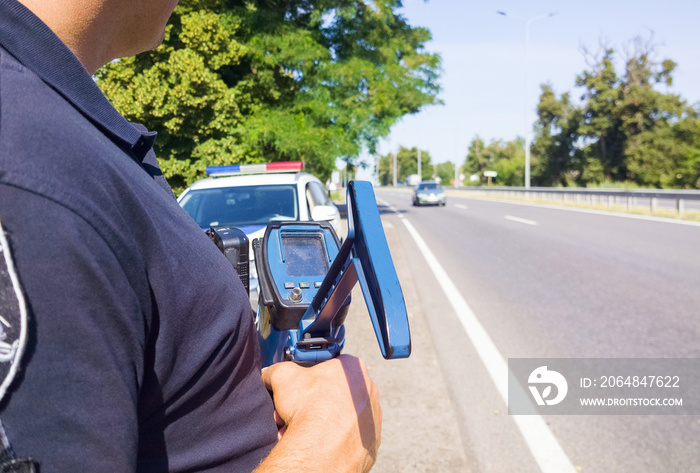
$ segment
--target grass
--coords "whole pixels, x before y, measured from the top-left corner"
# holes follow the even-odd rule
[[[335,190],[330,192],[330,197],[331,199],[334,203],[343,204],[345,203],[346,196],[345,189],[340,189],[342,190]]]

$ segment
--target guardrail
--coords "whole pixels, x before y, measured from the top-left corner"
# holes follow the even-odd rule
[[[475,186],[453,188],[461,191],[491,193],[498,197],[560,202],[566,204],[606,205],[610,208],[616,205],[626,205],[628,210],[643,206],[649,208],[652,214],[665,203],[667,208],[669,202],[675,208],[679,216],[683,215],[688,205],[693,210],[700,210],[700,191],[692,190],[635,189],[567,188],[532,187],[528,189],[523,187]]]

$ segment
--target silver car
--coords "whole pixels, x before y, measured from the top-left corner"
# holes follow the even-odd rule
[[[423,181],[414,187],[412,198],[412,202],[414,206],[427,205],[427,204],[444,206],[446,203],[446,196],[444,191],[438,183],[433,181]]]

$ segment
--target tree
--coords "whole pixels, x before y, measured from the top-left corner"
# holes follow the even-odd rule
[[[401,182],[405,182],[407,176],[418,173],[417,164],[418,149],[415,147],[409,149],[401,146],[397,154],[396,152],[397,164],[397,181]],[[380,184],[385,185],[393,184],[393,153],[388,154],[380,157],[377,171]],[[421,150],[421,169],[422,179],[430,179],[433,171],[430,164],[431,158],[429,152]]]
[[[466,183],[468,184],[472,183],[470,176],[475,175],[479,175],[479,180],[473,183],[482,185],[486,183],[486,179],[483,175],[483,172],[487,170],[490,162],[487,157],[483,152],[485,146],[483,141],[477,134],[469,144],[468,150],[465,162],[459,170],[466,176]]]
[[[631,45],[632,52],[627,54],[624,73],[621,77],[614,71],[614,51],[608,47],[599,61],[589,61],[593,66],[591,71],[584,72],[577,80],[578,85],[585,87],[587,100],[584,110],[584,118],[579,130],[587,139],[587,145],[584,150],[585,158],[582,174],[584,184],[593,175],[603,175],[612,181],[632,181],[641,186],[666,187],[692,186],[700,176],[692,171],[696,139],[693,122],[697,115],[678,95],[659,91],[658,85],[672,86],[672,74],[676,67],[676,63],[668,59],[660,61],[654,59],[654,47],[651,39],[636,38]]]
[[[157,50],[109,64],[96,73],[97,82],[118,110],[131,120],[140,122],[159,132],[156,147],[164,173],[174,187],[182,187],[201,177],[206,165],[272,161],[304,160],[306,167],[324,180],[331,174],[338,156],[354,166],[363,147],[373,153],[380,138],[388,134],[391,126],[403,115],[417,112],[425,105],[437,103],[439,57],[423,49],[431,34],[424,28],[412,28],[398,12],[400,0],[385,0],[368,5],[358,0],[181,0],[167,27],[164,42]]]
[[[440,183],[443,185],[449,185],[454,179],[455,169],[455,165],[449,161],[439,163],[435,166],[437,174],[434,178],[439,178]]]
[[[686,118],[673,125],[673,131],[676,138],[676,142],[681,144],[678,149],[678,152],[673,155],[674,163],[671,172],[663,175],[661,179],[661,183],[662,187],[684,188],[688,189],[693,188],[700,189],[700,112],[697,110],[692,110]]]
[[[470,144],[465,164],[461,167],[461,171],[465,176],[479,174],[479,184],[485,184],[489,180],[483,175],[484,171],[497,171],[497,177],[492,182],[500,185],[515,186],[522,186],[524,182],[524,141],[521,137],[513,141],[494,140],[490,144],[485,146],[482,140],[477,135]],[[452,172],[452,180],[454,176],[454,166]]]
[[[576,84],[584,89],[581,106],[571,104],[568,92],[557,98],[550,85],[543,85],[538,108],[533,154],[538,162],[534,167],[533,176],[537,185],[587,185],[612,182],[630,182],[640,186],[692,188],[700,188],[700,171],[698,163],[700,152],[700,130],[698,110],[688,106],[678,95],[661,90],[672,85],[672,75],[677,65],[669,59],[656,60],[652,40],[637,38],[625,50],[624,71],[621,75],[615,69],[616,57],[613,48],[605,47],[596,55],[584,50],[589,68],[577,77]]]
[[[687,117],[676,123],[660,125],[651,130],[646,130],[635,136],[634,144],[630,146],[626,154],[629,164],[629,172],[640,185],[670,188],[700,188],[700,121],[695,117]]]
[[[499,140],[491,143],[485,150],[491,162],[490,169],[497,172],[497,176],[492,181],[494,184],[507,186],[524,186],[524,168],[525,164],[524,147],[524,140],[518,136],[517,140],[505,142]],[[534,159],[533,164],[537,165]]]
[[[533,183],[538,186],[554,186],[567,185],[570,177],[569,171],[573,168],[579,168],[582,157],[581,151],[577,146],[579,138],[579,130],[582,114],[580,109],[571,104],[568,92],[563,94],[559,100],[550,85],[544,83],[537,109],[538,119],[535,125],[535,139],[532,146],[533,158]]]
[[[605,175],[614,180],[625,180],[627,176],[627,169],[624,160],[624,151],[626,143],[626,137],[622,130],[622,123],[619,115],[620,81],[614,67],[614,51],[608,47],[603,54],[602,59],[594,62],[589,59],[592,70],[583,72],[577,79],[577,85],[586,88],[584,98],[586,102],[583,119],[579,128],[579,132],[588,138],[589,143],[585,154],[586,158],[596,159],[602,164]]]

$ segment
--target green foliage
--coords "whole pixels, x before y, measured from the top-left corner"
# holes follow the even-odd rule
[[[581,167],[582,154],[577,145],[580,136],[579,131],[580,122],[582,118],[582,111],[572,104],[568,93],[563,94],[558,100],[551,86],[545,83],[542,87],[542,92],[537,110],[539,118],[535,124],[535,137],[531,151],[531,159],[533,163],[531,172],[533,185],[542,186],[560,186],[567,185],[571,176],[567,174],[573,169],[577,169]]]
[[[582,106],[572,105],[568,92],[557,98],[550,85],[543,85],[538,107],[538,120],[535,126],[535,138],[532,149],[533,159],[533,184],[538,185],[610,186],[617,187],[623,182],[633,186],[672,188],[700,188],[700,128],[698,111],[690,107],[677,95],[660,91],[672,85],[672,75],[677,65],[671,60],[653,61],[653,46],[637,38],[632,44],[633,52],[624,64],[624,74],[619,74],[615,68],[615,51],[606,48],[598,58],[588,56],[590,68],[577,77],[576,84],[584,90]]]
[[[510,186],[522,186],[524,182],[524,141],[521,137],[513,141],[496,140],[485,146],[482,140],[477,135],[471,142],[469,147],[466,161],[461,168],[461,172],[465,174],[466,184],[486,185],[489,179],[483,175],[483,171],[497,171],[497,176],[491,180],[491,184]],[[469,180],[469,175],[479,175],[480,181],[472,183]]]
[[[454,180],[455,166],[453,162],[448,161],[446,162],[438,163],[435,167],[436,175],[434,179],[439,181],[443,186],[450,185]]]
[[[497,176],[493,178],[492,183],[497,185],[514,186],[522,186],[524,183],[524,166],[525,162],[524,149],[524,140],[520,138],[507,142],[497,141],[491,143],[486,149],[490,156],[492,161],[491,170],[497,171]]]
[[[612,189],[638,189],[643,188],[637,184],[633,182],[627,181],[613,181],[605,180],[600,182],[589,184],[585,187],[591,188]]]
[[[353,168],[363,147],[373,153],[380,138],[387,135],[392,125],[403,115],[417,112],[425,105],[437,103],[439,58],[423,49],[431,34],[424,28],[412,28],[398,12],[400,0],[387,0],[369,5],[357,0],[296,0],[275,3],[268,0],[181,0],[168,25],[164,42],[157,50],[109,64],[96,73],[97,82],[121,114],[160,133],[155,146],[164,172],[174,188],[181,188],[201,177],[207,165],[294,160],[304,160],[307,169],[324,179],[331,175],[337,158],[342,158]]]
[[[397,181],[406,182],[406,177],[413,174],[417,174],[418,170],[417,168],[418,150],[416,147],[409,149],[401,147],[398,153],[396,153],[397,162]],[[377,171],[380,185],[389,185],[393,184],[393,162],[394,156],[392,152],[388,154],[380,157]],[[432,179],[433,171],[430,154],[426,151],[421,151],[421,173],[423,181]]]
[[[580,176],[583,185],[604,180],[621,181],[630,181],[645,187],[696,187],[700,175],[693,161],[698,142],[697,127],[693,125],[695,112],[677,95],[659,91],[657,85],[670,86],[676,65],[671,59],[658,62],[652,60],[653,47],[644,43],[639,38],[634,41],[634,54],[626,61],[624,75],[618,75],[614,69],[614,50],[607,49],[600,60],[596,61],[590,71],[586,71],[577,78],[577,85],[584,87],[586,102],[582,109],[583,117],[578,131],[587,138],[583,150],[585,161]]]
[[[536,186],[556,186],[700,188],[700,110],[690,107],[677,95],[661,91],[672,85],[672,75],[677,65],[671,60],[653,61],[653,45],[638,38],[631,45],[633,52],[625,62],[622,75],[615,68],[615,51],[606,48],[599,57],[588,56],[589,68],[576,78],[576,85],[583,89],[582,105],[573,103],[568,92],[558,96],[549,84],[543,84],[537,108],[538,119],[534,126],[535,136],[531,148],[532,184]],[[471,142],[462,171],[466,177],[476,174],[481,178],[476,184],[484,185],[487,181],[482,172],[488,170],[497,171],[493,184],[520,186],[524,183],[524,152],[522,139],[508,142],[494,141],[487,146],[477,135]]]
[[[477,135],[472,140],[469,145],[467,156],[465,162],[460,169],[460,172],[465,175],[465,183],[471,185],[482,185],[486,183],[486,179],[483,175],[484,171],[489,170],[490,161],[489,160],[490,157],[483,152],[485,146],[483,140]],[[471,181],[469,177],[473,175],[478,175],[480,179],[479,181]]]

